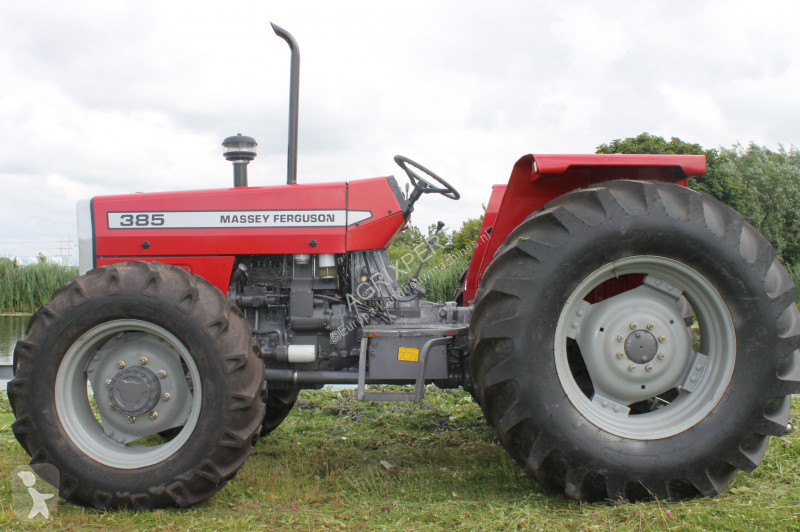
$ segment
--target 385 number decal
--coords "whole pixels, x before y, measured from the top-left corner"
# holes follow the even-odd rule
[[[164,226],[165,222],[165,213],[109,213],[109,228],[134,228],[157,227]]]
[[[141,213],[139,214],[122,214],[120,217],[120,226],[127,227],[135,226],[139,227],[156,226],[160,226],[164,224],[164,214],[153,214]]]

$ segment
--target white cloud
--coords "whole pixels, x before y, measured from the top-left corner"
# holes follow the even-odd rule
[[[682,129],[694,131],[696,136],[703,139],[714,138],[724,134],[728,128],[725,118],[714,97],[704,90],[697,88],[693,90],[684,86],[665,84],[659,87],[659,92],[666,98],[667,110],[672,117],[672,122]]]
[[[789,1],[742,2],[516,1],[494,2],[410,0],[401,4],[315,1],[277,4],[246,0],[234,3],[156,2],[3,3],[0,12],[0,211],[6,221],[1,238],[44,239],[74,225],[74,199],[78,195],[229,186],[232,173],[218,146],[224,137],[239,132],[256,137],[260,155],[250,167],[251,185],[277,184],[285,180],[289,53],[267,24],[271,20],[293,32],[301,47],[300,182],[339,180],[399,173],[390,158],[399,151],[438,171],[464,193],[460,203],[426,197],[415,212],[415,222],[423,227],[442,216],[451,228],[479,212],[494,183],[505,181],[516,159],[528,152],[587,152],[606,141],[647,132],[712,146],[751,141],[773,147],[779,143],[800,145],[800,102],[795,94],[800,83],[800,43],[794,27],[800,15],[800,3]]]

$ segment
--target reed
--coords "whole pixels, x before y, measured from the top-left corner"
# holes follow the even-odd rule
[[[430,301],[437,302],[452,301],[462,275],[466,270],[472,255],[464,252],[442,252],[433,255],[426,261],[421,270],[418,281],[426,290],[424,298]],[[395,270],[399,286],[404,289],[408,286],[408,282],[416,269],[418,257],[407,270],[401,258],[405,252],[407,256],[409,252],[403,249],[397,250],[390,249],[390,256],[393,265],[400,265]]]
[[[65,266],[49,262],[41,262],[34,264],[22,266],[7,258],[0,258],[0,312],[32,312],[49,301],[52,295],[58,288],[78,276],[78,267]]]
[[[455,257],[450,260],[440,260],[434,264],[426,272],[424,269],[420,277],[422,284],[426,290],[425,298],[430,301],[441,302],[452,301],[456,290],[459,286],[461,277],[467,268],[470,259],[469,255]]]

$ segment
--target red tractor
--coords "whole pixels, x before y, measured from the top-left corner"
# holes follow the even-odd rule
[[[364,400],[420,400],[427,384],[470,391],[505,449],[535,477],[579,500],[708,497],[723,491],[739,470],[751,471],[760,463],[770,437],[790,431],[789,401],[800,385],[800,316],[796,307],[797,290],[768,241],[728,206],[686,188],[688,179],[705,173],[703,156],[581,155],[526,155],[516,163],[507,184],[494,187],[472,258],[454,302],[428,303],[416,276],[400,287],[386,250],[426,193],[459,199],[457,189],[433,172],[402,156],[394,158],[411,181],[405,195],[393,176],[337,183],[295,184],[298,48],[290,33],[273,26],[292,51],[288,184],[270,187],[247,187],[246,166],[255,155],[254,139],[237,135],[225,140],[225,156],[235,164],[234,188],[96,197],[78,205],[81,276],[61,288],[31,319],[26,339],[17,343],[8,395],[16,416],[13,431],[35,466],[54,465],[62,498],[98,508],[188,506],[210,497],[240,470],[258,438],[274,430],[289,412],[300,390],[330,384],[352,384]],[[410,384],[409,393],[373,391],[369,384]]]

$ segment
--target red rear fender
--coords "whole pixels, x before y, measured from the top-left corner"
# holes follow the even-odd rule
[[[472,301],[482,277],[496,251],[513,229],[534,212],[550,201],[572,190],[588,187],[600,182],[623,179],[675,182],[686,186],[689,178],[703,176],[706,163],[704,155],[648,155],[605,154],[599,155],[526,155],[516,163],[506,186],[495,186],[484,219],[483,226],[467,272],[464,290],[464,302]]]

